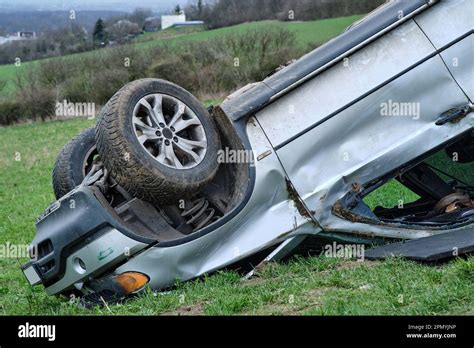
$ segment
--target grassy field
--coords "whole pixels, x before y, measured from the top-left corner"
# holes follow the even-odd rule
[[[242,32],[246,30],[258,28],[271,25],[284,27],[295,33],[300,46],[305,48],[309,46],[316,47],[341,33],[347,27],[355,21],[362,17],[359,15],[346,17],[304,22],[289,22],[267,21],[256,22],[240,24],[235,26],[206,31],[194,28],[169,29],[161,32],[153,33],[148,33],[138,38],[136,42],[132,44],[137,48],[144,49],[162,44],[164,42],[197,41],[201,41],[208,40],[225,35],[229,33]],[[0,81],[6,81],[6,85],[0,93],[13,93],[15,89],[14,80],[17,74],[21,74],[24,69],[39,61],[25,62],[18,66],[13,64],[5,65],[0,65]],[[97,52],[91,51],[67,56],[63,58],[47,58],[50,59],[71,59],[83,55],[93,55]]]
[[[391,315],[474,314],[474,258],[454,261],[444,265],[428,266],[395,259],[384,262],[357,262],[332,259],[321,256],[295,259],[285,264],[273,264],[266,267],[254,278],[248,281],[241,281],[239,275],[233,272],[223,272],[200,280],[178,285],[175,290],[164,293],[155,293],[148,291],[142,297],[119,306],[89,311],[79,308],[74,301],[47,296],[41,287],[30,288],[18,267],[27,259],[0,258],[0,314],[62,315],[69,314],[119,314],[152,315],[168,314],[191,315],[207,314],[212,315],[258,315],[277,314],[339,315],[343,314],[356,315],[382,314]],[[37,217],[54,198],[51,185],[51,172],[55,157],[63,145],[78,132],[94,124],[95,120],[75,119],[75,120],[19,125],[0,129],[0,245],[13,244],[28,244],[34,236],[34,223]],[[390,189],[385,195],[399,197]],[[374,204],[383,197],[380,192],[378,198],[374,198]]]
[[[136,43],[140,46],[153,45],[159,44],[161,39],[166,39],[178,41],[200,41],[207,40],[222,36],[231,33],[236,33],[268,26],[277,26],[285,28],[295,33],[300,46],[305,47],[308,45],[317,46],[342,33],[342,31],[363,16],[359,15],[345,17],[303,22],[297,22],[263,21],[240,24],[233,26],[217,29],[205,31],[198,29],[195,33],[188,28],[174,29],[169,29],[162,32],[152,33],[146,34],[139,39],[147,42]]]

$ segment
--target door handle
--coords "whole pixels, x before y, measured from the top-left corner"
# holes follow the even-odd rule
[[[450,123],[458,121],[474,110],[474,105],[472,104],[467,104],[449,110],[445,112],[440,116],[436,122],[436,125],[440,126],[450,122]]]

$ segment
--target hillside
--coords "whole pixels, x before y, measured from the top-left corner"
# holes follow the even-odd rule
[[[243,32],[247,30],[265,27],[270,25],[283,27],[288,29],[296,34],[298,45],[308,51],[312,48],[316,47],[338,35],[351,24],[363,16],[360,15],[345,17],[305,22],[292,22],[264,21],[240,24],[235,26],[205,31],[204,30],[194,31],[174,29],[170,29],[155,33],[148,33],[138,38],[137,42],[131,44],[134,48],[144,49],[156,46],[166,42],[195,41],[203,41],[224,36],[230,33]],[[3,80],[6,84],[2,92],[6,94],[14,92],[15,88],[14,82],[16,75],[38,61],[22,63],[19,68],[13,64],[7,65],[0,65],[0,87]],[[50,59],[75,59],[75,57],[88,56],[98,54],[98,51],[93,51],[63,57],[49,58]]]
[[[180,33],[180,29],[169,29],[161,32],[153,33],[148,33],[142,36],[142,40],[152,38],[152,41],[147,42],[148,45],[158,44],[160,39],[186,40],[199,41],[211,39],[228,34],[242,32],[246,30],[261,28],[270,25],[276,25],[288,29],[296,34],[298,40],[298,44],[305,47],[308,45],[316,46],[325,42],[342,33],[350,25],[362,17],[361,15],[356,15],[347,17],[335,18],[304,22],[297,21],[291,22],[272,21],[272,20],[247,23],[237,25],[218,29],[187,33],[188,32]],[[170,36],[170,32],[176,34]],[[137,45],[145,45],[143,42]]]

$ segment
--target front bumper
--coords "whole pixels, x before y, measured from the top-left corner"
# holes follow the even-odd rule
[[[30,247],[32,259],[22,267],[23,272],[31,285],[43,284],[49,294],[60,293],[72,287],[81,288],[86,279],[97,276],[129,258],[152,243],[153,241],[144,239],[134,234],[123,225],[112,209],[102,202],[103,197],[91,187],[80,187],[50,206],[39,219],[36,225],[36,235]]]

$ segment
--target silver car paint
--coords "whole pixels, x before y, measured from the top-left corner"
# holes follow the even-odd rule
[[[265,108],[256,115],[258,119],[273,146],[279,146],[288,139],[325,118],[359,97],[375,88],[386,81],[434,52],[434,48],[416,24],[411,20],[353,55],[347,60],[341,62]]]
[[[378,225],[345,220],[333,214],[332,210],[337,201],[351,191],[353,184],[363,185],[395,169],[472,128],[474,117],[472,113],[460,122],[439,127],[434,124],[439,115],[451,108],[467,104],[469,101],[452,76],[438,54],[432,57],[435,48],[414,21],[410,21],[351,57],[348,64],[341,63],[315,78],[297,91],[288,94],[257,114],[257,119],[274,146],[282,146],[277,153],[291,181],[318,223],[325,231],[408,239],[417,238],[448,230],[423,230],[392,225]],[[436,14],[445,14],[444,21],[459,22],[459,26],[447,25],[452,31],[445,31],[446,37],[454,39],[465,33],[469,4],[461,0],[440,3]],[[400,103],[418,103],[421,113],[418,118],[381,116],[381,105],[389,101]],[[383,76],[387,80],[393,75],[418,61],[419,65],[360,100],[355,99],[381,81],[371,75]],[[446,11],[454,9],[461,18],[446,17]],[[462,67],[467,71],[471,71],[473,67],[472,57]],[[318,121],[322,123],[302,134],[297,134],[305,129],[301,124],[311,127]],[[398,70],[390,70],[386,63],[397,66]],[[410,40],[414,46],[410,48],[403,43]],[[430,18],[431,9],[422,15]],[[335,84],[334,80],[348,82]],[[348,107],[344,106],[354,100],[353,104]],[[463,78],[472,87],[472,82]],[[384,56],[390,50],[390,57]],[[339,113],[330,113],[341,109]],[[425,23],[425,28],[431,27]]]
[[[270,155],[255,163],[256,175],[255,188],[246,206],[232,219],[220,228],[198,239],[179,246],[163,248],[157,247],[151,248],[118,268],[115,272],[140,271],[150,276],[150,285],[154,288],[163,288],[171,285],[178,279],[185,281],[228,265],[293,236],[301,234],[313,234],[320,231],[311,219],[300,214],[293,200],[289,198],[285,180],[285,173],[273,151]],[[271,146],[257,123],[252,118],[247,125],[247,130],[254,153],[260,154],[272,150]]]
[[[440,49],[447,45],[454,40],[472,31],[474,27],[474,1],[470,0],[442,0],[428,11],[420,14],[415,19],[416,22],[428,37],[436,49]]]
[[[472,113],[459,123],[436,126],[435,121],[445,110],[468,103],[467,99],[450,75],[440,58],[436,56],[312,130],[306,133],[277,151],[280,158],[292,182],[310,210],[314,211],[314,217],[324,230],[351,233],[355,231],[359,234],[408,239],[423,237],[436,232],[432,230],[418,230],[393,226],[357,223],[339,218],[332,213],[332,209],[336,202],[352,190],[352,184],[363,185],[395,169],[473,127],[474,117]],[[421,113],[419,119],[403,116],[380,116],[381,104],[390,99],[394,102],[412,102],[419,103]]]
[[[147,244],[142,243],[128,237],[114,228],[107,228],[100,237],[70,255],[65,261],[66,272],[64,276],[57,282],[51,285],[44,290],[50,295],[60,293],[74,284],[80,289],[83,283],[88,280],[103,269],[127,259],[131,255],[135,255],[141,250],[147,247]],[[78,266],[76,259],[81,259],[86,267],[85,271]],[[99,257],[104,251],[107,254],[102,254],[104,258]]]
[[[474,52],[474,34],[472,34],[441,53],[441,57],[442,57],[453,76],[470,99],[474,103],[474,66],[473,62]]]

